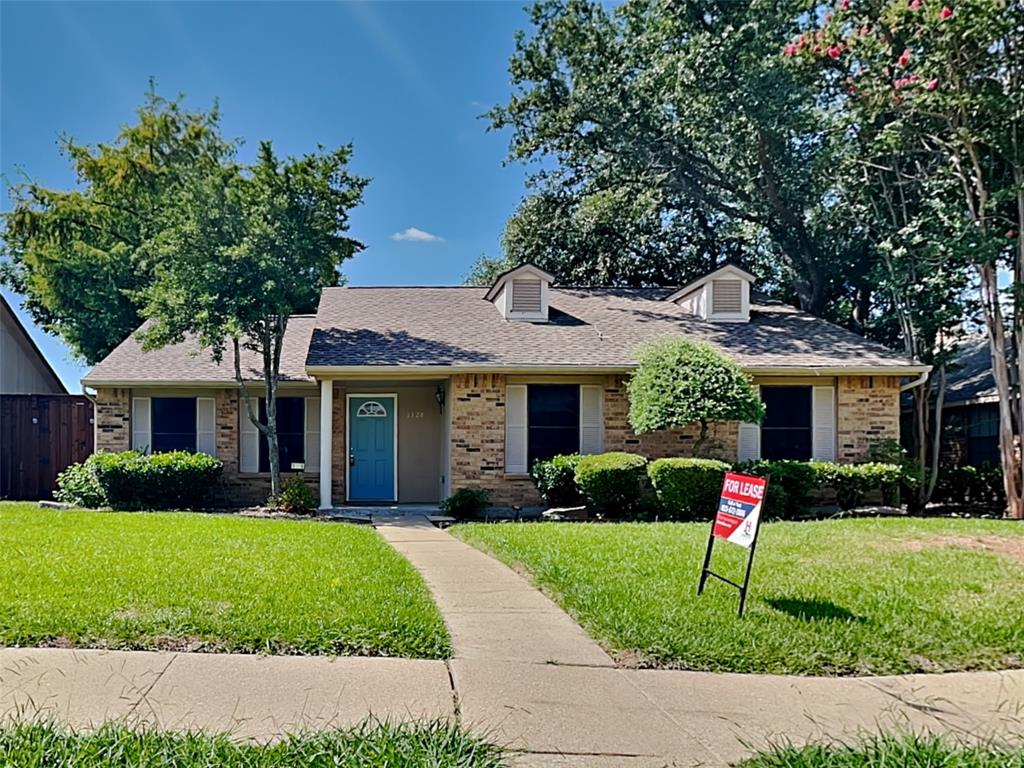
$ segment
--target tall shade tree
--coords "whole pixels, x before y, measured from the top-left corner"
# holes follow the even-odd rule
[[[48,331],[60,335],[76,356],[93,365],[140,326],[142,300],[138,294],[151,280],[153,264],[145,255],[146,244],[158,233],[164,211],[198,168],[230,161],[235,146],[220,136],[218,111],[190,112],[177,100],[167,101],[150,90],[134,124],[123,127],[113,142],[88,147],[67,136],[59,141],[75,172],[79,184],[71,189],[54,189],[31,181],[12,187],[12,210],[3,215],[1,280],[13,290],[26,296],[26,308],[36,322]]]
[[[493,129],[511,129],[510,159],[537,162],[530,181],[542,201],[555,200],[559,205],[527,203],[516,216],[532,223],[546,219],[548,229],[565,228],[567,243],[558,250],[568,260],[581,223],[595,210],[607,229],[601,253],[612,254],[639,231],[649,240],[608,261],[602,273],[612,282],[671,280],[687,267],[671,263],[672,254],[692,252],[702,258],[725,259],[734,252],[738,238],[745,252],[770,254],[784,263],[787,284],[781,292],[815,314],[826,315],[835,299],[866,287],[865,274],[850,271],[861,264],[862,245],[835,200],[832,171],[847,143],[834,140],[815,101],[812,86],[778,58],[778,38],[792,30],[805,2],[764,3],[759,0],[698,0],[681,4],[664,0],[628,0],[612,9],[592,0],[542,0],[530,8],[532,29],[519,35],[509,69],[515,89],[510,101],[489,113]],[[527,242],[512,219],[505,239],[508,245]],[[572,215],[567,217],[558,206],[567,205]]]
[[[629,422],[637,433],[684,427],[696,424],[700,426],[699,438],[694,447],[694,453],[699,456],[715,452],[709,444],[709,426],[711,422],[726,421],[760,422],[764,414],[764,407],[751,380],[736,363],[709,344],[681,339],[668,339],[642,348],[638,355],[638,365],[628,383]]]
[[[290,315],[315,309],[323,287],[339,284],[339,266],[363,247],[347,235],[350,210],[359,204],[369,180],[349,173],[350,146],[284,160],[277,157],[269,142],[262,142],[253,166],[222,165],[192,178],[162,218],[160,234],[152,241],[150,251],[155,266],[153,282],[145,289],[143,314],[152,321],[141,334],[145,347],[154,348],[193,337],[217,362],[229,353],[249,419],[267,440],[273,497],[281,491],[277,428],[277,398],[282,350]],[[266,405],[264,422],[242,372],[241,355],[243,348],[256,353],[261,360]]]
[[[848,82],[848,107],[865,125],[896,120],[913,145],[943,157],[946,162],[929,175],[936,193],[942,185],[958,197],[938,219],[949,255],[974,269],[979,290],[979,303],[990,346],[993,376],[999,400],[999,440],[1008,515],[1024,518],[1024,471],[1020,443],[1024,436],[1024,409],[1021,402],[1024,349],[1024,5],[1006,0],[860,0],[841,0],[816,29],[811,29],[786,44],[783,55],[815,63]],[[1006,292],[1000,288],[1000,272],[1009,274],[1012,282]],[[919,170],[915,169],[898,175],[912,178]]]

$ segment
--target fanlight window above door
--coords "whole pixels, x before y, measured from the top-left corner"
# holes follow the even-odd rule
[[[385,408],[380,402],[374,401],[366,401],[358,407],[356,414],[357,417],[386,417],[387,413]]]

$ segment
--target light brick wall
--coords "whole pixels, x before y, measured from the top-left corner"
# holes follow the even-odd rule
[[[217,458],[224,464],[221,487],[218,491],[216,501],[226,506],[262,505],[270,495],[270,479],[268,474],[242,474],[239,470],[239,417],[248,418],[238,390],[233,387],[213,390],[203,390],[195,395],[215,398]],[[96,395],[97,451],[122,451],[131,448],[131,416],[130,411],[132,390],[99,388]],[[307,473],[304,478],[317,495],[319,486],[319,473]],[[344,483],[344,468],[342,467],[340,482],[341,496],[336,495],[335,500],[343,499]],[[335,450],[337,456],[337,442],[344,439],[335,432]],[[152,396],[150,392],[136,391],[136,396]],[[335,474],[335,487],[339,483]]]
[[[629,424],[628,417],[629,405],[626,387],[627,378],[623,376],[610,376],[606,382],[604,392],[604,451],[626,451],[643,455],[651,459],[673,457],[692,457],[694,446],[699,436],[699,425],[676,429],[664,430],[637,435]],[[709,455],[724,461],[734,462],[738,454],[738,422],[714,422],[709,425]]]
[[[499,506],[540,504],[540,499],[532,482],[528,477],[506,475],[504,471],[505,455],[505,398],[506,376],[499,374],[460,374],[452,377],[451,388],[451,486],[453,491],[463,488],[484,489],[490,490],[492,503]]]
[[[874,376],[847,376],[837,378],[837,461],[842,462],[864,461],[871,443],[882,438],[900,439],[900,381],[899,377]]]
[[[95,407],[95,448],[97,452],[118,452],[129,450],[131,446],[131,432],[130,417],[131,403],[130,390],[122,388],[97,389]]]

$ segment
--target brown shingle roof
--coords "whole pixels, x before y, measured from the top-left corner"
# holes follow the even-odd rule
[[[828,368],[907,368],[907,361],[900,355],[851,332],[780,303],[754,297],[750,323],[711,323],[685,313],[678,305],[664,300],[670,289],[554,288],[550,291],[550,323],[506,322],[494,305],[483,298],[487,290],[473,287],[359,288],[325,288],[321,300],[307,360],[308,366],[452,366],[480,370],[575,366],[596,369],[617,369],[633,367],[638,346],[670,335],[705,340],[722,349],[747,369]]]
[[[223,362],[219,365],[212,360],[208,352],[200,349],[194,340],[146,352],[133,334],[115,348],[108,356],[90,370],[83,379],[83,384],[90,386],[107,383],[129,384],[186,382],[193,383],[217,383],[234,381],[233,358],[230,349],[225,354]],[[282,351],[281,368],[281,380],[311,382],[304,365],[315,320],[313,315],[297,315],[290,318]],[[262,380],[262,360],[254,353],[242,350],[242,366],[243,378],[249,380]]]

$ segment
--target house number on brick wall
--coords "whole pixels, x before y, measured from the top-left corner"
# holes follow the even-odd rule
[[[407,419],[422,419],[426,417],[423,411],[407,411],[406,416]]]

